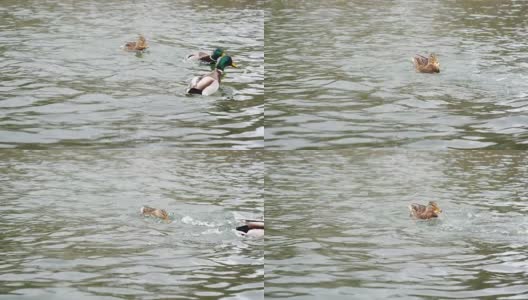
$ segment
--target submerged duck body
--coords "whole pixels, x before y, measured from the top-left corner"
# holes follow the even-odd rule
[[[417,219],[428,219],[437,218],[442,211],[436,202],[432,201],[430,201],[427,206],[419,204],[414,204],[409,205],[410,215],[413,217]]]
[[[412,60],[414,64],[417,71],[423,73],[439,73],[440,71],[440,65],[437,58],[435,54],[430,54],[429,58],[426,57],[421,55],[417,55],[412,58]]]
[[[143,216],[147,216],[156,217],[161,219],[167,222],[171,221],[168,214],[166,210],[154,208],[148,206],[144,206],[142,207],[141,207],[140,211]]]
[[[201,76],[194,77],[191,81],[186,92],[189,94],[198,94],[208,96],[213,94],[219,89],[221,81],[222,76],[224,73],[224,69],[229,66],[236,68],[238,67],[233,63],[231,56],[223,56],[218,62],[215,69],[208,74]]]
[[[251,237],[264,237],[264,221],[258,220],[244,220],[242,221],[246,224],[235,228],[238,232],[244,236]]]
[[[208,63],[212,64],[213,63],[217,63],[218,59],[224,55],[224,50],[220,48],[216,48],[211,54],[208,54],[204,52],[200,52],[192,54],[187,57],[187,59],[192,60],[197,60],[204,63]]]
[[[139,35],[138,41],[134,42],[128,42],[124,45],[124,49],[128,51],[142,51],[148,48],[148,45],[144,36],[143,35]]]

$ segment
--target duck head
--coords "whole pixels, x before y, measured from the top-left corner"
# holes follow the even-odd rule
[[[442,210],[438,205],[436,202],[432,201],[431,200],[428,204],[427,209],[428,210],[432,212],[437,215],[439,215],[442,211]]]
[[[225,54],[223,49],[219,48],[216,48],[213,52],[211,56],[211,60],[212,58],[215,62],[216,61]]]
[[[430,54],[429,59],[429,65],[433,66],[432,67],[434,72],[439,73],[440,71],[440,65],[437,56],[434,54]]]
[[[139,35],[138,42],[137,41],[136,47],[138,50],[142,50],[148,48],[148,46],[145,37],[143,35]]]
[[[224,71],[224,68],[230,66],[234,68],[238,68],[238,66],[237,65],[233,63],[233,61],[231,57],[227,55],[221,57],[216,66],[216,69],[223,71]]]

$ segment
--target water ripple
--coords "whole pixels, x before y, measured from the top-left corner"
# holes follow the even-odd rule
[[[58,294],[68,298],[166,298],[183,297],[194,299],[205,297],[263,299],[263,239],[244,239],[236,234],[234,228],[240,218],[263,218],[262,188],[264,167],[261,153],[241,151],[101,150],[83,150],[24,151],[3,149],[0,153],[1,194],[0,221],[1,227],[0,298],[7,299],[15,297],[56,298]],[[169,224],[154,219],[140,216],[139,209],[143,205],[166,208],[173,222]]]
[[[266,27],[266,88],[270,90],[266,112],[266,147],[277,149],[347,148],[352,145],[360,147],[391,147],[400,146],[422,149],[468,148],[525,149],[528,125],[525,114],[527,82],[523,72],[528,58],[526,45],[518,41],[526,40],[526,3],[515,1],[508,2],[471,4],[449,1],[426,3],[406,0],[369,3],[362,1],[311,3],[296,4],[274,3]],[[415,53],[437,52],[443,71],[436,75],[422,74],[414,72],[410,59]]]
[[[347,298],[382,299],[399,297],[407,299],[440,298],[488,298],[521,299],[527,297],[528,267],[527,263],[528,231],[526,180],[528,156],[521,151],[395,151],[370,149],[350,151],[268,151],[267,170],[273,170],[266,181],[266,217],[271,226],[267,231],[266,266],[266,298]],[[426,222],[412,220],[408,215],[407,204],[414,202],[425,203],[430,200],[436,200],[444,211],[440,219]]]
[[[216,9],[203,10],[195,1],[183,1],[175,12],[170,2],[160,2],[150,5],[108,0],[103,6],[94,2],[68,3],[31,1],[27,2],[4,1],[0,31],[3,44],[0,48],[0,66],[3,70],[0,86],[0,147],[9,148],[15,147],[40,149],[79,146],[95,148],[124,147],[181,147],[250,149],[263,147],[264,41],[263,11],[259,5],[230,4],[219,1],[215,3]],[[220,92],[212,97],[188,97],[183,93],[191,77],[208,71],[208,67],[184,61],[185,56],[200,49],[210,49],[223,46],[241,68],[228,70]],[[138,32],[145,34],[151,47],[143,56],[125,52],[118,48],[127,40],[133,39]]]

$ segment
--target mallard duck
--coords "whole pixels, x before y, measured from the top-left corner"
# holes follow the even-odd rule
[[[211,54],[208,54],[204,52],[200,52],[192,54],[187,57],[187,59],[194,60],[199,60],[200,62],[209,63],[216,63],[218,59],[224,55],[224,50],[220,48],[216,48]]]
[[[436,202],[432,201],[430,201],[427,206],[419,204],[413,204],[409,205],[410,215],[415,218],[420,219],[429,219],[438,217],[439,215],[442,211]]]
[[[167,222],[171,221],[170,220],[168,213],[165,210],[161,209],[154,208],[146,206],[142,206],[144,207],[141,207],[140,211],[143,216],[147,216],[156,217],[161,219]]]
[[[124,45],[124,49],[128,51],[142,51],[148,48],[148,45],[144,36],[140,34],[137,42],[128,42]]]
[[[264,235],[264,221],[262,220],[241,220],[246,224],[235,228],[237,231],[244,236],[251,237],[263,237]]]
[[[425,57],[421,55],[417,55],[412,58],[412,60],[414,64],[417,71],[424,73],[439,73],[440,71],[440,65],[437,58],[435,54],[430,54],[429,58]]]
[[[186,92],[189,94],[199,94],[203,95],[208,96],[216,92],[219,88],[222,76],[224,72],[224,68],[228,66],[236,68],[238,67],[233,63],[231,56],[222,56],[218,62],[215,68],[211,73],[201,76],[194,77],[191,81],[188,88]]]

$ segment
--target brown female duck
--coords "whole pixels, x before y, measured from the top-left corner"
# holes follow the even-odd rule
[[[144,206],[142,207],[141,207],[140,211],[143,216],[147,216],[156,217],[161,219],[167,222],[170,222],[170,219],[168,214],[165,210],[161,209],[153,208],[148,206]]]
[[[430,201],[427,206],[419,204],[413,204],[409,205],[410,215],[415,218],[420,219],[428,219],[437,218],[442,211],[436,202],[432,201]]]
[[[124,45],[124,49],[128,51],[142,51],[148,48],[148,45],[144,36],[140,34],[137,42],[128,42]]]
[[[423,73],[439,73],[440,71],[440,65],[437,58],[435,54],[430,54],[429,58],[426,57],[421,55],[417,55],[412,58],[412,60],[414,64],[417,71]]]

